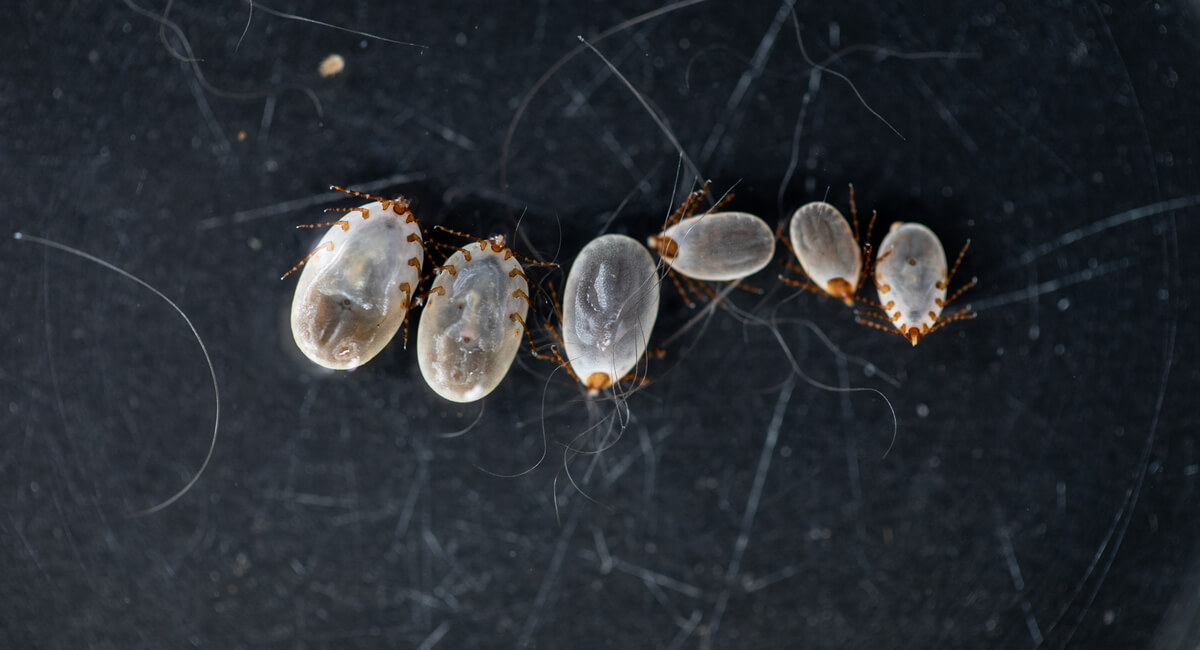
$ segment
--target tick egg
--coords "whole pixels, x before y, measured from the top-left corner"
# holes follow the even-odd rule
[[[290,318],[293,335],[300,350],[314,363],[335,370],[353,369],[372,359],[389,343],[403,323],[419,279],[424,255],[419,227],[405,199],[375,201],[347,211],[344,219],[332,225],[303,266],[293,300]]]
[[[791,219],[789,230],[790,242],[804,272],[819,289],[852,305],[860,283],[863,259],[859,244],[846,219],[834,206],[824,202],[811,202],[797,209]]]
[[[574,373],[593,395],[617,382],[632,370],[645,351],[658,312],[660,285],[655,264],[648,250],[630,237],[614,234],[599,237],[583,248],[572,265],[564,290],[563,319],[563,342],[569,363]]]
[[[519,262],[505,245],[501,236],[460,249],[449,258],[436,278],[421,316],[417,336],[417,354],[420,369],[429,386],[442,397],[460,403],[476,401],[493,391],[507,373],[520,346],[528,305],[528,284]]]
[[[672,269],[691,278],[707,281],[733,281],[753,274],[765,267],[774,256],[775,242],[772,230],[760,217],[744,212],[717,212],[686,218],[671,226],[658,235],[650,237],[648,242]]]

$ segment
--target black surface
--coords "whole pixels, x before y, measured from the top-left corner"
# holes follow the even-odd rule
[[[122,2],[20,3],[5,17],[0,140],[7,227],[81,248],[139,276],[179,303],[210,348],[220,384],[221,432],[209,470],[179,502],[149,517],[129,517],[175,493],[201,464],[212,432],[213,389],[200,351],[181,318],[145,288],[93,263],[4,235],[0,275],[6,283],[0,424],[0,644],[5,647],[838,648],[1196,648],[1199,636],[1195,311],[1199,6],[1194,3],[886,3],[796,7],[806,49],[831,70],[814,76],[801,55],[786,3],[699,3],[596,38],[650,8],[628,3],[358,3],[287,2],[276,9],[427,46],[419,50],[279,17],[238,3],[174,3],[169,14],[199,63],[177,60],[178,35]],[[666,285],[655,341],[668,355],[649,364],[650,383],[619,410],[610,399],[587,404],[565,373],[525,352],[467,433],[480,408],[448,405],[423,385],[412,351],[395,346],[350,375],[318,374],[296,354],[285,321],[294,281],[277,279],[307,251],[322,207],[358,204],[324,192],[332,182],[413,196],[421,219],[485,235],[521,228],[523,250],[564,264],[541,280],[559,287],[575,251],[603,230],[650,235],[692,180],[665,134],[592,52],[571,58],[531,100],[505,158],[502,143],[518,103],[539,77],[588,36],[657,108],[704,176],[773,223],[823,195],[844,209],[848,182],[880,220],[928,223],[952,252],[972,240],[961,274],[981,281],[965,298],[981,313],[912,347],[899,337],[858,326],[842,304],[779,285],[776,265],[751,281],[766,294],[730,293],[729,301],[754,319],[725,310],[679,334],[693,311]],[[321,79],[316,67],[331,52],[346,58],[344,73]],[[833,392],[812,382],[880,390]],[[809,379],[796,379],[781,342]]]

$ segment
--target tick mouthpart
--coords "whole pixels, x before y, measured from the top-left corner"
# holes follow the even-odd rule
[[[665,259],[670,260],[674,258],[678,255],[678,244],[671,238],[664,235],[652,235],[647,240],[649,247],[657,251],[659,255]]]
[[[916,346],[920,339],[922,338],[923,334],[920,329],[914,326],[915,327],[910,327],[905,336],[909,340],[913,346]]]
[[[839,277],[829,280],[825,289],[831,295],[840,299],[848,306],[853,306],[855,294],[854,287],[848,281]]]
[[[588,376],[584,383],[589,396],[597,396],[599,392],[612,385],[612,379],[607,373],[599,372],[595,372]]]

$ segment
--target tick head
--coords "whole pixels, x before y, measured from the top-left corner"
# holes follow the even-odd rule
[[[584,383],[589,397],[595,397],[603,390],[612,385],[612,379],[607,373],[601,372],[595,372],[588,376]]]
[[[675,258],[678,254],[678,244],[671,238],[665,235],[651,235],[647,240],[648,246],[653,249],[665,260],[669,261]]]
[[[848,306],[853,306],[855,295],[855,289],[853,285],[843,278],[838,277],[830,280],[824,289],[831,295],[841,300]]]

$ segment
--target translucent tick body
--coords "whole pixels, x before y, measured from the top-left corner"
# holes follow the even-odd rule
[[[332,226],[305,261],[295,292],[290,317],[293,336],[300,350],[314,363],[335,370],[351,370],[373,358],[389,343],[404,322],[415,290],[418,285],[424,253],[420,228],[405,199],[388,200],[347,191],[353,195],[378,199],[358,208],[339,210],[347,213],[344,219],[328,224]]]
[[[520,346],[525,317],[529,308],[528,283],[520,263],[505,245],[503,237],[497,236],[460,249],[449,258],[436,278],[421,316],[417,337],[417,353],[420,369],[429,386],[442,397],[455,402],[465,403],[481,399],[495,389],[507,373]]]
[[[851,210],[853,229],[839,210],[827,202],[813,202],[803,205],[793,213],[789,228],[789,247],[800,263],[801,269],[810,282],[780,276],[786,283],[819,293],[824,293],[840,299],[848,306],[852,306],[869,271],[864,268],[864,259],[870,260],[870,246],[860,241],[853,186],[851,186],[849,199]],[[873,213],[865,239],[869,240],[875,217]]]
[[[744,212],[710,212],[697,216],[691,216],[708,190],[707,182],[703,188],[691,194],[667,222],[667,226],[660,234],[649,237],[648,243],[672,269],[690,278],[706,281],[734,281],[753,274],[765,267],[774,256],[775,242],[772,230],[760,217]],[[730,195],[714,206],[714,210],[729,199]]]
[[[896,222],[881,244],[874,270],[874,279],[882,308],[889,323],[915,346],[921,338],[955,320],[974,317],[967,307],[948,318],[940,316],[944,307],[965,290],[975,284],[974,280],[960,288],[950,299],[946,298],[948,283],[961,261],[969,243],[961,251],[952,270],[947,273],[947,260],[941,242],[931,230],[922,224]]]
[[[617,382],[632,370],[645,351],[658,312],[660,285],[654,261],[646,249],[630,237],[613,234],[597,238],[584,247],[572,265],[565,288],[562,320],[564,345],[570,368],[592,395]]]
[[[819,289],[852,305],[860,284],[863,265],[863,257],[856,235],[843,215],[833,206],[824,202],[811,202],[797,209],[790,220],[789,237],[795,254],[804,272]]]

